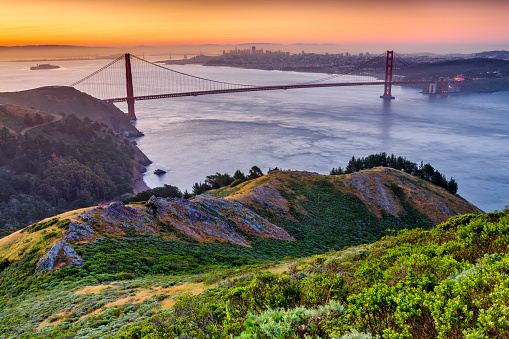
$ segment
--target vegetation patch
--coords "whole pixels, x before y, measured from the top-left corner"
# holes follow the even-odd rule
[[[6,129],[0,129],[0,185],[3,189],[0,193],[0,237],[8,234],[38,220],[71,210],[94,205],[99,201],[110,200],[125,193],[132,192],[133,168],[143,169],[137,159],[139,151],[127,138],[113,132],[104,125],[86,118],[82,121],[72,114],[59,120],[31,130],[22,135],[15,136]],[[45,226],[42,224],[35,224],[32,229]]]

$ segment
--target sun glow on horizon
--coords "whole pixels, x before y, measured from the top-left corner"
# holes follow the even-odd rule
[[[129,0],[122,1],[112,0],[67,1],[59,0],[20,0],[2,6],[0,45],[9,46],[46,44],[112,46],[147,44],[158,45],[174,44],[235,43],[242,41],[261,41],[269,43],[392,43],[491,43],[508,44],[509,21],[505,18],[509,11],[509,2],[492,0],[482,2],[472,1],[399,1],[379,2],[368,0],[354,2],[322,0],[310,1],[297,0],[293,1],[207,1],[179,2],[156,0],[140,2]]]

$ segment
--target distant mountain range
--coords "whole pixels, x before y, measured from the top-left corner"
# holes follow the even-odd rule
[[[237,46],[255,46],[263,48],[265,46],[271,46],[286,47],[290,49],[310,47],[308,48],[318,48],[318,53],[322,53],[323,48],[330,47],[338,47],[342,46],[341,44],[325,43],[320,44],[306,43],[298,43],[288,44],[261,42],[249,42],[251,43],[228,44],[216,44],[184,45],[154,46],[143,45],[118,47],[108,46],[89,46],[67,45],[34,45],[12,46],[0,46],[0,51],[10,51],[57,50],[61,49],[70,51],[82,49],[98,51],[110,50],[141,50],[146,49],[152,51],[165,51],[166,54],[168,49],[185,53],[193,53],[201,48],[207,49],[212,49],[229,48]],[[475,53],[449,53],[445,54],[429,52],[411,53],[405,53],[405,54],[434,56],[435,55],[444,55],[456,58],[470,58],[474,57],[481,58],[489,58],[494,59],[509,60],[509,51],[503,50],[492,50]],[[208,50],[204,53],[210,53]],[[334,51],[329,52],[334,53]]]

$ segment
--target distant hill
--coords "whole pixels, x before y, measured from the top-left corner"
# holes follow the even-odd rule
[[[488,58],[505,60],[509,60],[509,51],[503,50],[495,50],[493,51],[487,51],[479,53],[475,53],[474,56],[480,58]]]
[[[421,74],[415,76],[422,76],[422,73],[429,75],[433,77],[448,77],[453,78],[456,76],[461,74],[465,77],[471,78],[482,77],[493,77],[488,74],[498,73],[500,75],[507,75],[509,71],[509,61],[496,59],[477,57],[479,58],[462,59],[458,59],[434,62],[432,63],[419,63],[416,67]]]
[[[417,79],[423,77],[432,79],[447,78],[452,79],[461,75],[465,80],[460,85],[462,92],[481,93],[485,92],[489,93],[509,90],[509,60],[502,60],[495,58],[482,58],[478,57],[469,59],[459,59],[435,62],[431,63],[422,63],[415,65],[419,72],[412,77],[408,77],[408,79]]]
[[[71,87],[59,86],[53,86],[51,87],[43,87],[24,91],[14,92],[0,92],[0,103],[7,103],[43,111],[57,115],[68,115],[73,114],[82,120],[86,117],[92,120],[104,123],[116,133],[121,133],[127,136],[138,136],[142,134],[132,125],[128,117],[114,105],[92,97]]]

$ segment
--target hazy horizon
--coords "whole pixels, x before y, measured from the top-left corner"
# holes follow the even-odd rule
[[[443,45],[391,44],[338,44],[326,43],[320,44],[306,43],[284,44],[276,43],[243,42],[236,44],[219,44],[171,45],[151,46],[147,45],[137,46],[88,46],[66,45],[36,45],[14,46],[0,46],[0,59],[7,60],[34,60],[48,58],[87,58],[106,57],[117,54],[126,53],[131,53],[141,56],[159,56],[167,58],[173,57],[177,58],[183,55],[195,55],[199,54],[218,55],[224,50],[228,51],[232,49],[249,49],[253,46],[274,51],[279,50],[292,53],[299,53],[303,51],[307,53],[348,53],[352,54],[365,53],[378,54],[383,53],[387,50],[392,50],[400,54],[470,54],[496,50],[509,50],[509,45],[502,44],[466,45]]]

